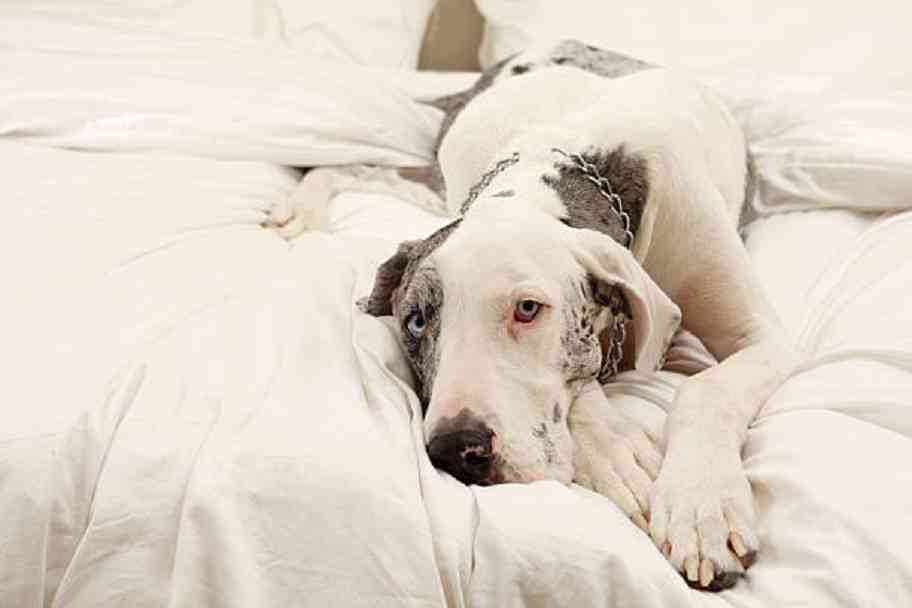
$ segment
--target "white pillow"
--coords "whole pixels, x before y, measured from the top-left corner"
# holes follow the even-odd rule
[[[833,2],[829,0],[808,0],[796,3],[792,0],[685,0],[676,3],[665,0],[643,0],[633,3],[596,0],[476,0],[486,20],[485,38],[479,55],[483,68],[534,44],[571,37],[664,66],[695,70],[745,68],[820,74],[864,76],[883,82],[908,78],[908,59],[912,54],[912,38],[909,34],[912,6],[908,0],[870,0],[863,2]]]
[[[733,113],[745,130],[758,168],[759,184],[758,194],[751,203],[758,216],[788,211],[831,208],[884,211],[912,208],[912,95],[912,90],[891,85],[853,82],[850,78],[742,71],[701,73],[701,80],[724,94]]]
[[[5,10],[13,8],[52,19],[57,18],[102,21],[117,27],[164,33],[218,35],[230,38],[265,41],[306,53],[333,57],[359,64],[378,67],[415,69],[417,65],[420,48],[428,20],[436,0],[273,0],[266,2],[258,0],[115,0],[7,0],[2,3]]]
[[[753,202],[757,214],[825,207],[885,210],[912,207],[912,76],[912,37],[907,28],[912,19],[912,3],[907,0],[874,0],[845,3],[816,0],[793,4],[792,0],[683,0],[677,3],[655,0],[621,4],[603,0],[476,0],[486,19],[485,37],[479,56],[484,68],[523,49],[570,37],[667,67],[685,69],[723,94],[747,133],[759,168],[760,194]]]

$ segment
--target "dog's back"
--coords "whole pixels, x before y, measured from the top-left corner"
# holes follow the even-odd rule
[[[444,115],[435,145],[435,157],[442,141],[456,117],[477,95],[505,79],[521,75],[544,68],[560,65],[582,69],[607,78],[618,78],[654,67],[642,61],[617,53],[605,50],[573,40],[566,40],[543,48],[529,50],[512,56],[502,61],[483,72],[473,87],[465,91],[434,100],[430,104],[444,111]]]
[[[463,202],[482,176],[504,159],[516,154],[523,159],[519,166],[498,179],[501,189],[519,173],[532,172],[527,181],[538,183],[563,160],[554,156],[554,148],[587,154],[607,154],[622,150],[625,157],[640,160],[646,174],[627,175],[623,170],[609,177],[618,189],[626,189],[628,178],[648,182],[649,202],[680,200],[680,190],[688,180],[699,174],[713,182],[729,206],[725,213],[735,221],[744,198],[744,141],[741,130],[722,100],[706,87],[678,72],[659,68],[639,72],[620,79],[606,79],[576,68],[562,66],[545,68],[527,76],[507,80],[477,96],[454,121],[448,136],[442,143],[438,157],[447,185],[447,205],[451,212],[466,208]],[[641,210],[648,216],[652,203]]]
[[[440,164],[440,147],[456,119],[477,96],[503,81],[555,66],[575,67],[605,78],[617,79],[658,67],[634,58],[573,40],[567,40],[525,51],[502,61],[485,71],[471,88],[465,91],[437,99],[429,103],[445,112],[434,148],[434,162],[430,167],[401,169],[399,173],[402,178],[424,184],[442,199],[447,200],[447,190]],[[755,168],[749,148],[746,152],[747,168],[743,201],[750,202],[756,187]],[[742,224],[749,215],[746,211],[742,216]],[[744,205],[743,210],[749,210],[750,205]]]
[[[445,113],[434,146],[434,163],[428,167],[399,169],[400,176],[408,180],[422,183],[442,198],[446,199],[446,189],[439,163],[438,153],[443,140],[457,117],[473,99],[483,92],[504,80],[554,66],[576,67],[606,78],[620,78],[655,66],[627,56],[573,40],[566,40],[539,48],[531,49],[510,57],[485,70],[470,89],[428,102]]]

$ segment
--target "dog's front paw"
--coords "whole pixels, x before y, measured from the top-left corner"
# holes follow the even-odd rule
[[[633,421],[618,413],[604,414],[593,420],[571,420],[571,431],[574,441],[574,464],[575,482],[609,498],[637,525],[648,534],[649,504],[650,492],[662,461],[661,454],[651,437]]]
[[[264,227],[271,228],[281,228],[287,225],[295,216],[295,209],[290,197],[277,201],[269,210],[266,218],[263,223]]]
[[[754,531],[754,512],[751,488],[744,473],[739,453],[736,449],[718,450],[704,440],[703,444],[679,445],[667,453],[660,474],[652,489],[650,532],[657,546],[692,587],[712,591],[719,591],[733,586],[753,562],[758,548],[758,540]]]
[[[361,170],[357,167],[319,167],[309,171],[304,175],[296,188],[283,199],[276,201],[267,214],[262,226],[289,240],[308,230],[316,230],[324,225],[328,205],[332,197],[338,192],[354,183]]]

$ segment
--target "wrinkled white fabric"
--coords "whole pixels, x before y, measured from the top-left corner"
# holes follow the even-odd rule
[[[0,9],[0,56],[5,69],[0,70],[0,136],[73,149],[104,151],[163,151],[226,159],[258,160],[297,166],[366,162],[399,165],[426,163],[439,122],[440,111],[411,99],[422,90],[423,75],[399,70],[372,68],[252,41],[112,28],[104,22],[51,21]]]
[[[7,143],[0,148],[6,166],[28,157],[18,174],[4,173],[4,192],[16,183],[3,231],[3,277],[24,292],[4,314],[0,392],[4,421],[0,443],[0,535],[0,596],[10,605],[94,606],[128,600],[138,606],[230,606],[341,602],[347,605],[768,605],[788,599],[809,605],[897,605],[911,593],[912,563],[896,549],[895,539],[912,533],[906,514],[912,506],[908,462],[912,452],[912,346],[908,341],[908,285],[912,284],[909,212],[879,219],[832,211],[774,217],[755,223],[747,244],[788,326],[813,353],[809,365],[773,398],[749,435],[746,465],[757,496],[763,551],[748,580],[718,597],[690,591],[643,535],[603,497],[553,483],[469,489],[434,471],[424,453],[418,403],[408,386],[409,373],[389,322],[360,314],[352,303],[370,290],[374,269],[400,239],[423,237],[442,221],[386,196],[340,194],[331,207],[327,233],[307,233],[290,245],[259,227],[265,199],[293,190],[296,175],[262,165],[135,155],[95,155]],[[632,373],[611,388],[631,416],[660,421],[679,376],[664,372],[651,381]],[[170,192],[157,207],[128,188],[154,195],[156,186]],[[99,195],[104,184],[119,184],[107,197]],[[783,271],[782,257],[794,258],[793,270]]]
[[[435,0],[396,0],[392,2],[364,2],[357,0],[336,0],[329,2],[286,0],[184,0],[177,2],[158,0],[69,0],[62,2],[51,0],[4,0],[2,8],[5,13],[38,17],[45,22],[88,21],[125,31],[204,37],[229,46],[235,41],[249,41],[283,48],[305,56],[317,55],[346,62],[379,67],[412,69],[417,66],[420,47]]]
[[[912,14],[912,7],[904,0],[871,0],[866,3],[833,3],[822,0],[808,0],[799,4],[785,0],[768,0],[760,4],[752,0],[730,0],[724,3],[702,0],[685,0],[671,4],[661,0],[644,0],[632,6],[623,7],[598,0],[566,0],[560,4],[543,0],[476,0],[485,21],[484,39],[478,57],[485,68],[512,54],[526,49],[533,43],[571,38],[623,53],[660,65],[691,70],[751,69],[755,71],[798,72],[808,76],[828,74],[880,82],[909,82],[909,67],[906,59],[912,47],[905,25]]]
[[[567,0],[561,3],[544,1],[478,0],[479,9],[487,20],[480,57],[483,68],[532,46],[566,38],[577,39],[662,66],[686,70],[726,95],[736,116],[746,128],[759,169],[761,195],[752,202],[757,215],[825,207],[883,210],[905,208],[912,185],[912,152],[907,142],[912,138],[912,70],[907,59],[912,53],[912,41],[907,26],[912,15],[912,4],[904,0],[875,0],[865,3],[808,2],[735,0],[727,2],[646,0],[623,8],[598,0]]]
[[[29,35],[0,19],[2,62],[48,68],[55,53],[106,88],[96,115],[75,99],[93,92],[61,69],[57,77],[1,69],[0,156],[0,278],[0,607],[163,606],[633,606],[906,605],[912,595],[912,565],[901,540],[912,536],[912,402],[911,340],[912,211],[874,217],[844,210],[793,213],[762,219],[751,226],[747,243],[755,267],[788,328],[810,355],[808,364],[772,398],[748,436],[745,462],[757,499],[762,550],[747,579],[719,596],[690,591],[651,544],[607,499],[553,482],[470,489],[433,470],[425,453],[419,406],[391,322],[360,314],[353,302],[369,292],[376,267],[404,239],[424,237],[443,221],[385,195],[339,194],[330,207],[326,231],[306,233],[290,244],[260,226],[272,204],[295,191],[299,173],[271,163],[421,161],[428,151],[437,115],[363,93],[377,83],[340,74],[334,93],[362,89],[362,100],[327,97],[296,114],[269,92],[287,79],[260,73],[263,96],[248,95],[258,128],[236,131],[209,101],[241,93],[254,68],[200,86],[201,99],[177,99],[164,115],[181,129],[161,129],[154,121],[127,138],[117,125],[86,119],[139,106],[150,89],[114,88],[137,63],[105,59],[105,37],[66,37],[48,25]],[[631,372],[609,388],[629,414],[655,426],[681,377],[664,371],[651,379]],[[189,92],[204,75],[186,46],[173,52],[167,90]],[[407,76],[407,97],[466,80],[416,84]],[[99,44],[94,52],[74,52],[66,43]]]
[[[828,76],[811,76],[792,73],[767,73],[750,70],[705,72],[697,76],[724,94],[736,117],[745,129],[758,172],[758,195],[751,202],[754,212],[760,216],[789,211],[826,208],[852,208],[864,211],[880,211],[906,208],[912,187],[912,154],[907,143],[912,136],[912,75],[904,85],[854,81]]]

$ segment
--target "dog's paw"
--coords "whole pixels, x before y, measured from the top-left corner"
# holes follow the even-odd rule
[[[667,454],[660,473],[653,487],[650,502],[651,513],[650,533],[657,546],[692,587],[714,592],[732,587],[753,562],[759,545],[754,529],[753,497],[737,450],[715,451],[710,443],[690,447],[678,446]]]
[[[306,231],[319,229],[324,225],[328,205],[333,196],[353,183],[353,178],[358,175],[356,167],[320,167],[311,170],[303,176],[297,187],[284,198],[275,202],[262,223],[263,227],[272,230],[281,237],[290,240]]]
[[[656,445],[656,441],[635,422],[616,412],[609,414],[604,413],[594,419],[576,420],[571,421],[571,430],[574,441],[574,462],[575,482],[609,498],[638,526],[649,533],[650,493],[662,461],[661,453]]]
[[[286,199],[279,201],[270,209],[265,220],[261,225],[286,240],[291,240],[307,230],[311,229],[317,224],[310,210],[299,208],[297,200],[290,196]]]
[[[278,201],[271,207],[263,224],[266,228],[280,228],[288,224],[295,216],[295,209],[289,197]]]

